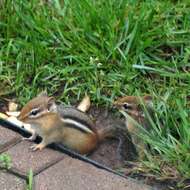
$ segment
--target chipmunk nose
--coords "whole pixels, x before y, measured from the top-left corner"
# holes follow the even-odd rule
[[[118,107],[116,105],[112,105],[111,108],[116,109]]]
[[[117,105],[114,101],[112,104],[112,108],[115,108],[113,109],[117,108]]]
[[[22,119],[22,117],[20,113],[17,117],[17,119],[21,121]]]
[[[19,114],[17,117],[18,120],[24,122],[25,117],[22,116],[22,114]]]

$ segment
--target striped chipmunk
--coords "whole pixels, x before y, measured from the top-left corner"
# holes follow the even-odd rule
[[[134,96],[126,96],[119,98],[113,103],[115,107],[117,107],[121,112],[124,115],[125,119],[126,126],[131,136],[133,144],[135,145],[139,158],[142,158],[144,155],[144,151],[147,147],[143,140],[138,136],[140,132],[140,127],[136,125],[141,125],[144,129],[149,131],[151,126],[150,121],[146,114],[152,119],[154,118],[153,114],[154,116],[152,97],[148,95],[142,97]]]
[[[118,133],[117,127],[108,127],[100,129],[96,129],[95,123],[92,120],[85,112],[89,109],[90,105],[90,100],[87,95],[78,106],[77,108],[65,106],[57,105],[53,97],[49,97],[46,93],[42,93],[28,102],[22,109],[18,118],[21,121],[25,123],[30,124],[30,127],[27,126],[32,135],[28,140],[35,140],[36,136],[38,135],[42,137],[42,143],[30,147],[34,150],[41,150],[49,144],[54,143],[63,143],[67,147],[77,152],[82,154],[86,154],[92,152],[97,146],[101,141],[108,137],[115,138]]]

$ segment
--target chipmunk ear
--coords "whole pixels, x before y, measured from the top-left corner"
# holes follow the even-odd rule
[[[53,97],[49,97],[47,104],[47,107],[48,111],[52,112],[56,112],[57,108],[55,101],[55,98]]]
[[[48,96],[48,95],[46,90],[43,91],[36,96],[38,97]]]
[[[153,107],[153,100],[152,96],[148,95],[145,95],[143,98],[146,105],[152,107]]]

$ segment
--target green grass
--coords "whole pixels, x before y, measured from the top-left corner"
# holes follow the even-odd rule
[[[33,172],[31,168],[28,173],[27,184],[26,190],[32,190],[33,188]]]
[[[94,104],[109,106],[116,97],[124,95],[151,94],[155,99],[156,108],[164,121],[164,130],[158,135],[153,134],[145,140],[150,141],[159,154],[161,160],[175,167],[183,178],[190,178],[190,171],[189,148],[190,143],[189,130],[189,114],[190,74],[188,70],[190,66],[190,2],[186,0],[177,1],[171,0],[146,0],[142,1],[132,0],[83,0],[79,1],[73,0],[55,0],[47,2],[42,0],[21,1],[17,0],[1,0],[0,6],[0,96],[4,97],[12,95],[17,97],[18,102],[22,105],[45,88],[51,94],[56,96],[58,100],[67,103],[81,99],[85,92],[89,94]],[[151,157],[146,165],[159,175],[163,175],[158,160]]]
[[[1,154],[0,155],[0,167],[2,168],[6,168],[7,169],[11,168],[11,157],[7,154],[3,153]]]

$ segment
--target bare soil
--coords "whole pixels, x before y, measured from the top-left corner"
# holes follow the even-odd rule
[[[126,146],[122,147],[119,147],[119,140],[117,137],[114,139],[107,139],[102,142],[94,152],[90,155],[89,156],[90,158],[111,168],[117,168],[123,166],[125,160],[134,160],[133,155],[135,151],[135,150],[130,140],[130,136],[129,133],[127,137],[126,135],[127,142]],[[96,123],[96,127],[99,128],[104,128],[114,126],[118,126],[122,127],[127,130],[124,121],[119,118],[119,116],[117,119],[113,112],[109,111],[104,108],[100,108],[94,107],[90,109],[89,113]]]

